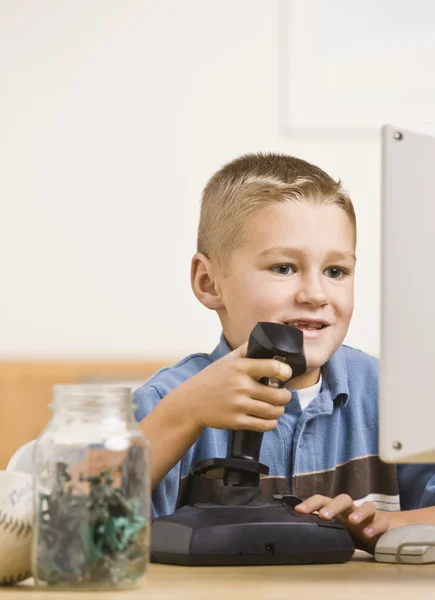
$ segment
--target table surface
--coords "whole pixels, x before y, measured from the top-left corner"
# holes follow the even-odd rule
[[[362,552],[356,552],[353,559],[347,564],[329,565],[239,567],[182,567],[150,564],[146,579],[140,589],[110,593],[98,592],[82,594],[93,600],[102,600],[110,597],[119,600],[127,600],[145,597],[149,600],[249,600],[320,599],[356,600],[369,598],[386,600],[435,598],[435,565],[397,565],[376,563],[370,555]],[[23,600],[27,597],[32,600],[77,600],[77,594],[70,592],[47,592],[35,589],[31,579],[17,586],[0,588],[0,600]]]

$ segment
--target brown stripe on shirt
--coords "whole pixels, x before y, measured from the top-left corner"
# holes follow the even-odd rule
[[[221,478],[204,475],[190,475],[181,478],[179,484],[179,491],[176,506],[176,508],[186,505],[200,503],[216,502],[221,488],[223,486],[223,482]],[[260,488],[263,499],[267,502],[273,502],[273,495],[285,495],[289,493],[286,478],[281,476],[269,476],[260,478]]]
[[[396,465],[383,463],[376,454],[363,457],[353,459],[332,469],[328,470],[303,474],[294,474],[292,480],[292,493],[300,498],[305,499],[315,494],[319,494],[330,497],[334,497],[340,494],[349,494],[354,500],[364,498],[370,494],[380,494],[388,496],[398,496],[399,492]]]
[[[348,494],[356,501],[372,494],[380,494],[386,496],[399,496],[396,465],[383,463],[376,454],[351,460],[330,470],[294,475],[292,479],[292,494],[304,499],[316,494],[332,497],[342,494]],[[180,478],[176,508],[190,504],[216,502],[223,483],[221,478],[207,475],[190,475]],[[289,494],[286,478],[282,476],[268,476],[260,478],[260,487],[263,499],[267,502],[273,502],[273,495],[282,495]]]

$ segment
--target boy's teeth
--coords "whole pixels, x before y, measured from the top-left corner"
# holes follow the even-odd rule
[[[324,326],[320,323],[309,323],[298,321],[292,323],[293,326],[297,328],[304,329],[312,329],[317,330],[315,329],[320,329]]]

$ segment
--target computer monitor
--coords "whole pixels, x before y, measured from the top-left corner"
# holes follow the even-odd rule
[[[397,463],[435,463],[435,208],[435,137],[405,130],[389,125],[382,129],[382,168],[381,321],[379,453],[382,461]]]

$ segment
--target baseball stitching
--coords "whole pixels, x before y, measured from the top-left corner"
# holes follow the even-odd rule
[[[25,571],[23,572],[18,574],[14,576],[4,576],[4,577],[0,579],[0,585],[13,585],[13,584],[31,577],[31,572],[29,571]]]
[[[7,515],[5,512],[0,509],[0,529],[4,530],[11,534],[13,534],[18,538],[24,539],[31,533],[32,529],[31,525]],[[31,571],[24,571],[14,575],[6,576],[0,578],[0,585],[12,585],[15,583],[31,577]]]
[[[18,538],[22,537],[25,538],[31,533],[32,527],[29,523],[26,523],[10,516],[8,518],[7,514],[0,509],[0,528],[10,533],[14,533]]]

